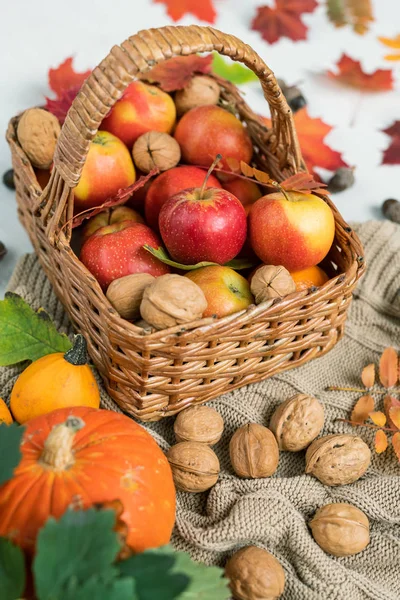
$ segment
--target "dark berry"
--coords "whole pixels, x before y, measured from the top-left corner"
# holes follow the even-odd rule
[[[6,187],[13,190],[15,189],[14,174],[14,173],[13,169],[8,169],[3,175],[3,182]]]

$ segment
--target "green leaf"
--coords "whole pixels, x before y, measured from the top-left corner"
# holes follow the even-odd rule
[[[149,550],[141,554],[135,555],[124,561],[118,564],[121,575],[129,575],[134,576],[137,600],[174,600],[181,597],[181,593],[189,586],[189,578],[184,574],[175,574],[171,571],[176,560],[176,555],[169,546],[153,550]]]
[[[4,300],[0,301],[0,366],[6,366],[18,363],[25,360],[33,361],[47,354],[58,352],[65,352],[71,348],[71,343],[67,336],[58,333],[48,314],[43,309],[36,312],[19,296],[13,293],[6,293]]]
[[[245,84],[251,82],[258,81],[258,77],[248,68],[237,62],[227,63],[216,51],[213,55],[212,69],[214,73],[230,81],[235,84]]]
[[[92,577],[96,577],[101,573],[101,583],[112,585],[117,575],[117,570],[113,563],[120,549],[117,535],[113,530],[115,523],[115,511],[90,509],[85,511],[76,511],[68,510],[58,522],[53,518],[49,519],[38,535],[37,552],[33,565],[36,589],[39,600],[65,600],[64,592],[74,586],[82,586]],[[76,594],[76,599],[81,596]]]
[[[104,582],[101,577],[92,577],[83,584],[79,585],[76,580],[72,580],[67,589],[62,592],[62,596],[52,597],[61,600],[93,600],[137,600],[134,596],[134,582],[132,578],[116,579],[110,582]]]
[[[170,545],[165,547],[147,551],[139,555],[133,556],[118,565],[122,575],[131,575],[135,578],[137,600],[189,600],[227,600],[230,596],[227,580],[222,578],[223,572],[220,568],[206,566],[192,561],[189,555],[182,552],[174,552]]]
[[[21,597],[25,587],[25,564],[23,552],[9,540],[6,538],[0,538],[0,596],[1,600],[15,600]]]
[[[185,270],[189,271],[209,266],[222,266],[214,262],[204,261],[200,262],[194,265],[187,265],[171,260],[163,247],[154,248],[146,244],[142,247],[164,263],[181,270]],[[240,270],[252,267],[254,263],[247,259],[234,259],[223,265],[236,270]]]
[[[8,425],[4,423],[0,423],[0,484],[12,478],[14,470],[18,465],[21,459],[22,455],[20,447],[25,428],[15,423]]]

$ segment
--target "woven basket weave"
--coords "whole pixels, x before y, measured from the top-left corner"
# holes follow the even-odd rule
[[[16,133],[17,117],[11,120],[7,133],[13,160],[19,216],[28,233],[46,273],[74,323],[87,339],[90,354],[105,382],[108,392],[124,411],[142,420],[156,420],[175,413],[193,404],[207,401],[234,388],[259,381],[286,369],[298,366],[329,351],[341,336],[353,289],[365,268],[362,247],[355,233],[346,224],[330,200],[326,200],[334,213],[336,228],[334,244],[323,265],[332,278],[320,288],[295,293],[280,301],[264,303],[221,319],[209,318],[157,332],[148,333],[120,318],[107,300],[96,281],[81,263],[70,247],[71,234],[70,221],[73,215],[73,189],[79,180],[89,145],[106,114],[138,73],[144,73],[157,63],[174,56],[215,51],[246,64],[258,77],[271,112],[272,126],[268,130],[243,100],[237,89],[231,83],[216,77],[223,98],[236,107],[238,116],[246,125],[254,145],[254,163],[279,181],[304,168],[291,112],[271,70],[251,48],[238,39],[208,27],[190,26],[186,27],[167,27],[142,31],[115,47],[84,83],[68,114],[58,141],[51,178],[45,190],[41,190],[30,162],[18,143]]]

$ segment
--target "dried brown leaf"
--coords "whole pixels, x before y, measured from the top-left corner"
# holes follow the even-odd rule
[[[385,432],[381,430],[377,430],[375,436],[375,452],[379,454],[383,452],[387,449],[388,445],[388,440],[387,436]]]
[[[280,183],[280,186],[287,191],[311,192],[315,192],[324,195],[330,194],[326,188],[326,184],[316,181],[311,173],[300,172],[288,178]]]
[[[389,427],[394,428],[396,427],[390,416],[390,409],[393,407],[400,407],[400,401],[393,397],[389,395],[387,395],[384,399],[384,408],[386,415],[387,419],[387,423]]]
[[[389,414],[390,418],[394,425],[397,429],[400,429],[400,406],[392,406],[389,410]]]
[[[378,425],[380,427],[384,427],[386,423],[386,417],[384,413],[380,411],[374,411],[369,414],[370,419],[372,420],[374,424]]]
[[[392,444],[397,457],[400,463],[400,433],[395,433],[392,438]]]
[[[379,368],[379,375],[381,383],[384,387],[389,388],[393,386],[397,383],[398,375],[398,358],[396,350],[392,347],[390,347],[385,349],[380,359]]]
[[[368,364],[363,370],[361,376],[362,381],[363,385],[367,388],[371,388],[374,386],[375,380],[375,365],[373,364]]]
[[[360,398],[355,405],[351,414],[351,421],[356,423],[363,424],[368,418],[370,414],[374,409],[374,399],[369,395],[365,395]]]

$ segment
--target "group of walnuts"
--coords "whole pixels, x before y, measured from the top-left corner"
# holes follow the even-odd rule
[[[371,454],[369,448],[359,437],[346,434],[327,435],[317,439],[324,425],[324,409],[316,398],[303,394],[297,394],[279,405],[271,417],[269,428],[255,423],[248,423],[236,430],[230,440],[229,451],[232,468],[236,475],[242,478],[264,478],[274,474],[278,466],[280,451],[297,452],[306,449],[306,473],[314,476],[325,485],[332,486],[349,484],[360,478],[366,471],[370,463]],[[224,429],[223,419],[217,411],[207,406],[193,406],[179,413],[173,426],[177,443],[170,448],[167,454],[177,489],[186,492],[203,492],[217,483],[220,470],[219,459],[211,447],[221,439]],[[230,558],[226,566],[226,575],[230,581],[233,597],[238,600],[275,599],[284,592],[285,577],[282,567],[275,557],[265,550],[254,546],[249,546],[241,549]],[[326,552],[338,557],[351,555],[362,551],[369,543],[369,522],[367,516],[356,507],[345,503],[326,504],[319,508],[308,525],[317,544]]]

